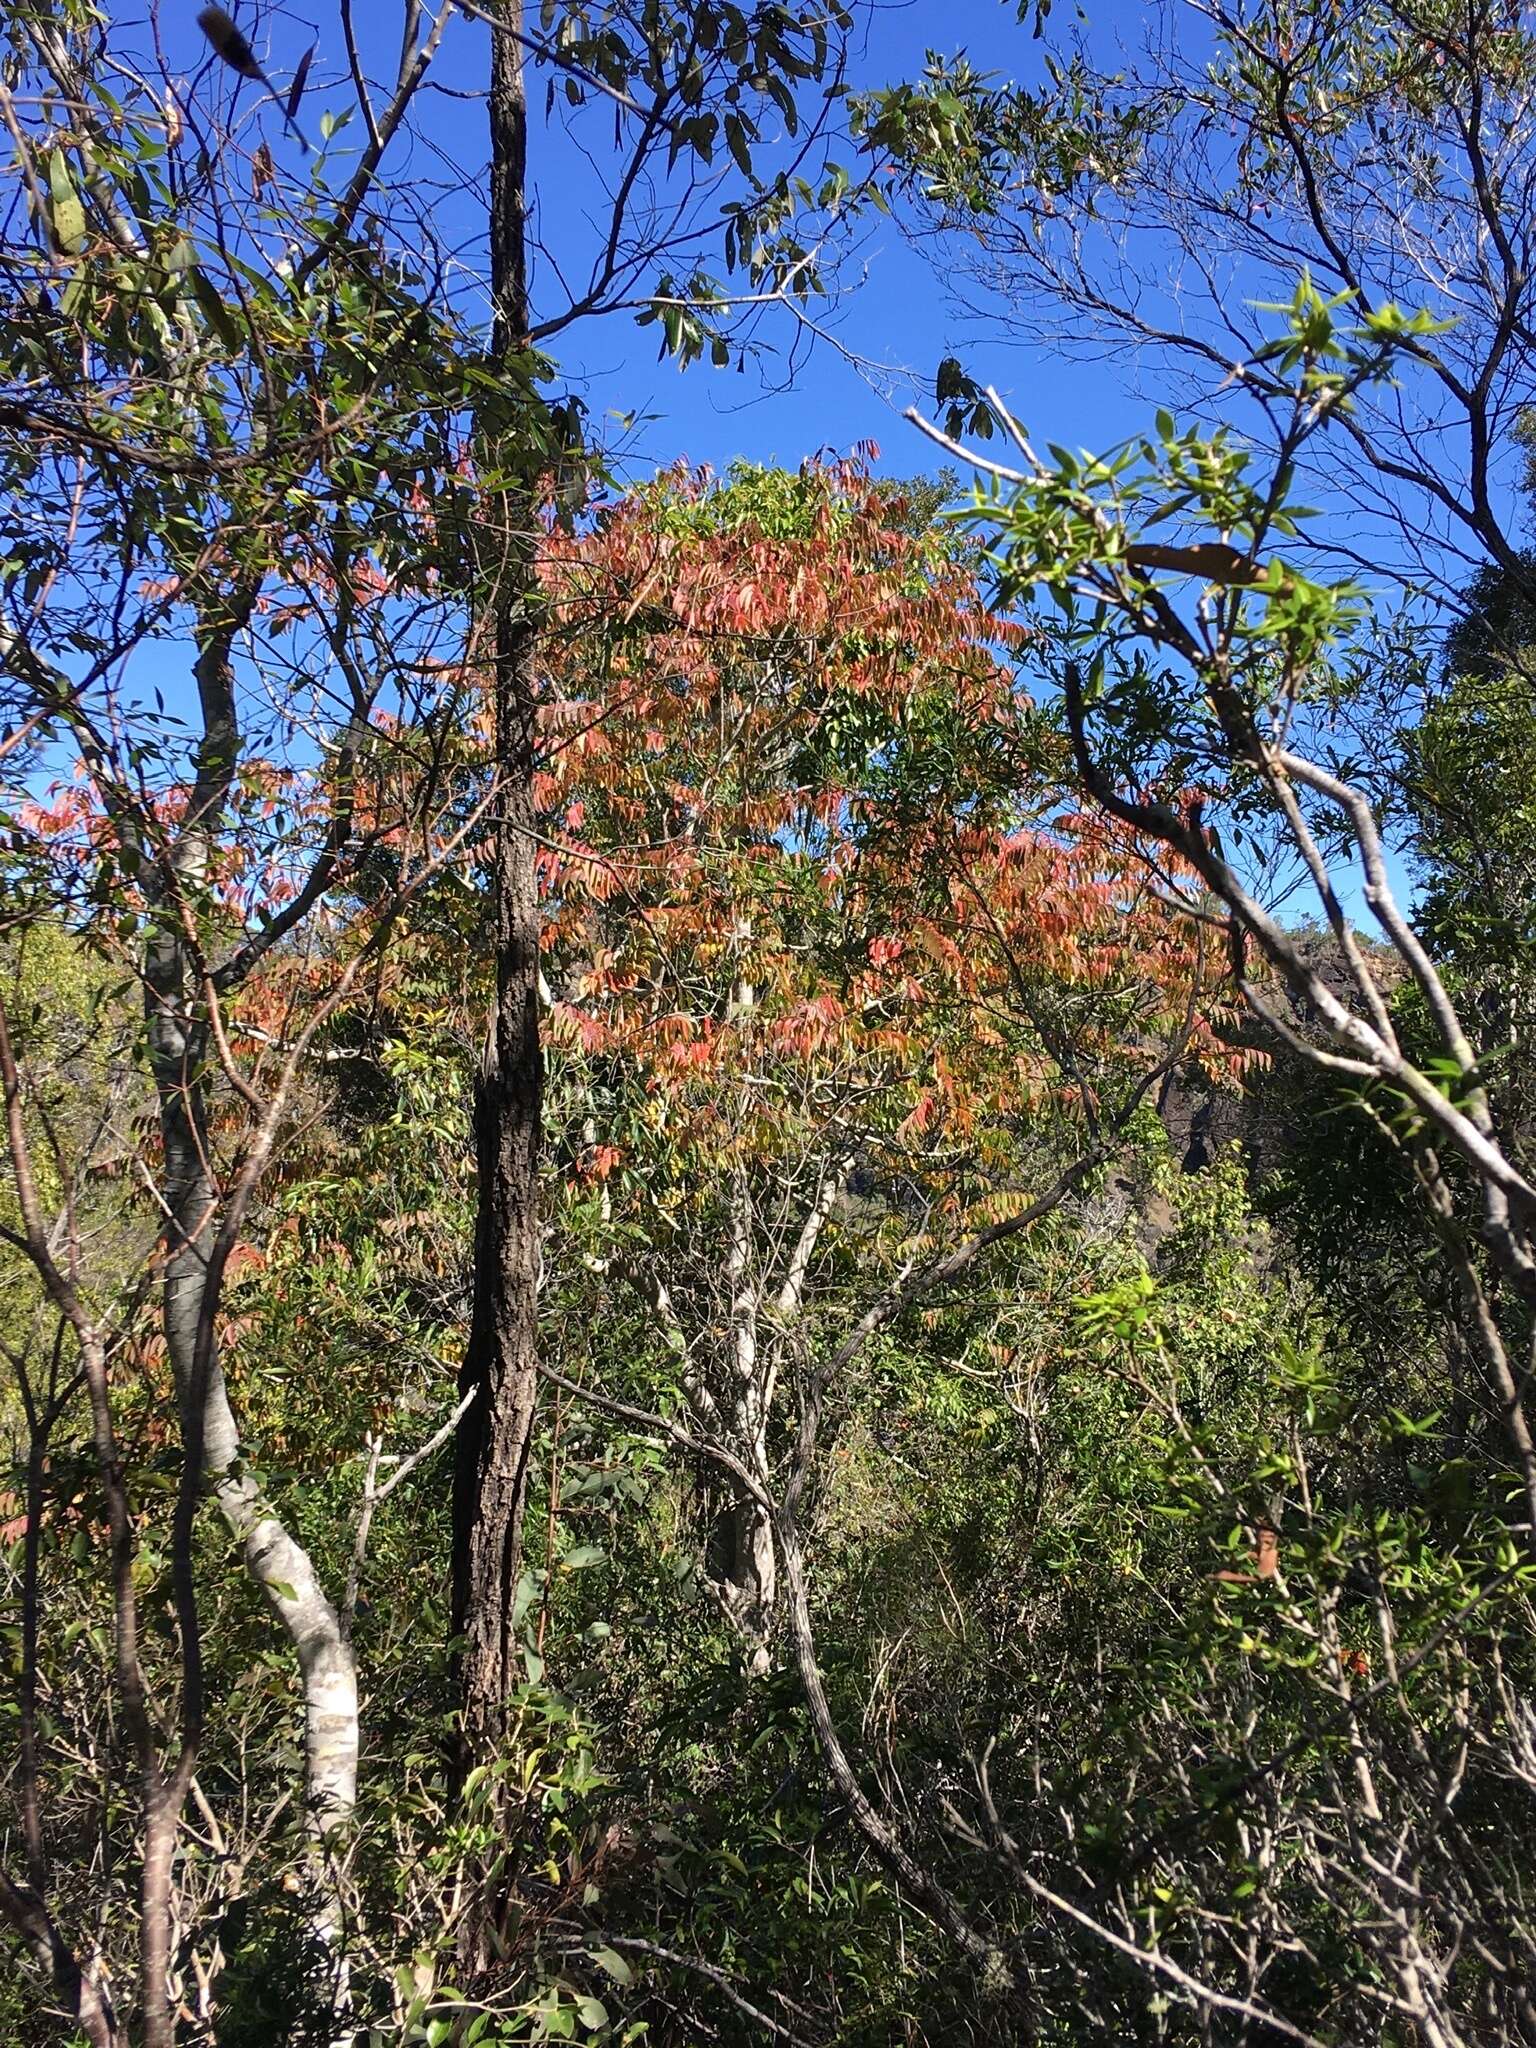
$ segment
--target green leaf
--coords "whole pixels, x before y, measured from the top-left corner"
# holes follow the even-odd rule
[[[622,1987],[629,1987],[633,1982],[633,1970],[623,1957],[610,1947],[602,1946],[589,1951],[590,1957]]]
[[[743,175],[750,178],[753,172],[752,161],[748,144],[748,132],[746,122],[740,114],[733,111],[725,114],[724,131],[728,149],[737,166]]]
[[[241,344],[240,330],[229,306],[201,268],[194,266],[187,272],[187,280],[193,295],[208,324],[230,350],[237,350]]]
[[[48,175],[54,237],[61,251],[73,255],[81,253],[86,245],[86,219],[83,205],[72,181],[64,152],[56,148],[50,153]]]

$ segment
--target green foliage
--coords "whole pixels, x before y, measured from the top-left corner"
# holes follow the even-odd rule
[[[1111,192],[1136,162],[1150,119],[1114,78],[1096,78],[1084,56],[1043,55],[1047,83],[1035,91],[976,70],[963,52],[949,58],[929,50],[922,80],[859,97],[854,108],[872,147],[890,153],[926,199],[957,219],[993,214],[1020,187],[1046,198],[1079,197],[1091,215],[1097,194]]]
[[[1491,616],[1497,588],[1473,593],[1474,619],[1482,619],[1488,638],[1478,650],[1471,628],[1452,642],[1452,669],[1405,740],[1407,794],[1417,829],[1415,851],[1425,873],[1423,913],[1427,930],[1468,969],[1489,968],[1523,980],[1535,941],[1536,879],[1529,866],[1532,826],[1536,821],[1536,733],[1527,663],[1530,647],[1518,599],[1514,616],[1500,621]]]
[[[550,343],[581,312],[631,309],[678,361],[741,362],[753,305],[822,296],[833,232],[895,190],[978,232],[1022,208],[1034,239],[1112,231],[1182,114],[1073,53],[1027,89],[933,54],[921,79],[855,102],[869,179],[833,156],[845,9],[694,1],[529,10],[529,75],[638,140],[633,178],[694,180],[709,204],[671,249],[613,232],[592,296],[493,361],[422,218],[331,186],[347,116],[326,111],[301,184],[254,158],[238,207],[147,86],[100,62],[97,10],[75,0],[7,25],[20,78],[55,23],[79,61],[72,90],[4,91],[23,196],[5,259],[0,457],[18,512],[2,563],[6,710],[31,716],[7,808],[5,1004],[21,1066],[16,1128],[106,1344],[112,1418],[131,1483],[124,1583],[138,1602],[135,1659],[169,1745],[194,1606],[209,1708],[175,1860],[178,2022],[190,2044],[820,2043],[1213,2043],[1259,2036],[1266,2006],[1314,2042],[1417,2039],[1389,1964],[1405,1901],[1452,2040],[1517,2040],[1528,2022],[1533,1568],[1501,1417],[1468,1366],[1467,1286],[1419,1206],[1431,1120],[1421,1093],[1280,1059],[1234,1110],[1244,1136],[1201,1172],[1176,1171],[1153,1086],[1217,1056],[1212,980],[1146,908],[1154,894],[1264,867],[1279,739],[1356,701],[1372,650],[1362,589],[1310,556],[1298,475],[1459,338],[1442,309],[1289,276],[1241,375],[1278,424],[1275,458],[1193,412],[1100,455],[1030,441],[955,355],[933,385],[946,427],[1015,451],[957,518],[949,478],[872,485],[860,464],[670,475],[595,506],[580,403],[555,396]],[[585,619],[543,609],[533,809],[547,912],[540,1404],[510,1630],[519,1672],[498,1754],[465,1768],[447,1579],[455,1406],[475,1247],[474,1088],[496,939],[474,823],[488,792],[474,617],[536,490],[571,571],[639,536]],[[104,1479],[70,1336],[25,1264],[13,1183],[0,1194],[0,1341],[28,1396],[7,1402],[0,1734],[37,1749],[50,1905],[67,1940],[131,1986],[143,1828],[115,1664]],[[179,1503],[181,1409],[157,1323],[155,1121],[182,1102],[226,1187],[254,1144],[244,1115],[341,965],[366,967],[304,1050],[282,1133],[227,1267],[217,1352],[270,1499],[340,1603],[364,1683],[359,1808],[321,1852],[297,1797],[304,1691],[213,1511]],[[1475,1069],[1444,1045],[1424,974],[1383,988],[1388,1026],[1435,1097],[1525,1136],[1535,796],[1523,564],[1505,563],[1402,752],[1431,935],[1487,1026]],[[1293,121],[1328,151],[1374,120],[1403,162],[1461,17],[1419,1],[1317,25],[1274,67],[1286,9],[1214,27],[1201,74],[1211,120],[1242,104],[1231,185],[1258,212],[1294,177]],[[206,658],[242,591],[235,697],[188,741],[177,708],[115,696],[138,650],[180,648],[211,705]],[[185,945],[177,1002],[201,1019],[153,1105],[127,962]],[[712,1416],[774,1503],[755,1532],[807,1579],[744,1620],[739,1536],[756,1503],[706,1436]],[[60,2035],[34,1984],[0,1986],[0,2030],[27,2048]],[[1516,23],[1485,36],[1480,75],[1507,100],[1531,49]],[[665,1026],[704,1022],[729,1056],[667,1067]],[[1004,609],[1044,592],[1054,619],[986,617],[971,579],[985,564]],[[460,1905],[489,1871],[486,1954],[460,1952]],[[1133,829],[1151,814],[1192,860],[1151,869]],[[5,1854],[26,1833],[22,1771],[0,1782]],[[1007,662],[1016,649],[1065,700],[1035,713]],[[830,1765],[817,1688],[879,1827]],[[45,790],[59,744],[86,764],[90,792]],[[1078,813],[1084,779],[1127,832],[1098,839]],[[1488,1313],[1528,1347],[1530,1310],[1512,1287]],[[1024,1201],[1065,1173],[1071,1192],[1025,1229]],[[619,675],[647,702],[638,727],[603,692]],[[310,873],[324,917],[282,925]],[[211,787],[194,859],[176,828]],[[866,600],[816,609],[833,575]],[[463,830],[463,860],[412,867]],[[765,606],[759,557],[793,594]]]

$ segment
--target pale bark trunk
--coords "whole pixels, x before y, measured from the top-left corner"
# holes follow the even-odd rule
[[[207,1020],[192,986],[192,966],[179,922],[178,893],[195,894],[206,882],[217,815],[226,796],[240,748],[230,657],[233,638],[255,602],[253,593],[233,603],[229,616],[204,633],[196,670],[203,721],[196,779],[183,832],[173,856],[173,884],[163,895],[144,960],[147,1037],[161,1120],[166,1228],[163,1318],[168,1350],[182,1406],[183,1438],[230,1530],[241,1544],[247,1570],[289,1635],[297,1654],[305,1702],[305,1808],[322,1900],[314,1919],[314,1933],[333,1950],[339,1933],[340,1912],[325,1860],[326,1844],[355,1809],[359,1724],[355,1666],[337,1615],[306,1552],[285,1528],[244,1455],[216,1343],[208,1347],[201,1375],[197,1368],[199,1330],[205,1313],[209,1255],[218,1225],[218,1197],[211,1170],[206,1111]]]
[[[753,1263],[753,1212],[750,1188],[743,1174],[732,1191],[730,1245],[726,1268],[731,1292],[731,1362],[733,1385],[732,1420],[748,1468],[760,1479],[766,1479],[769,1387],[764,1382],[765,1365],[759,1345],[759,1293]],[[771,1664],[768,1642],[777,1595],[777,1562],[772,1528],[759,1502],[740,1494],[727,1508],[724,1520],[722,1598],[727,1611],[747,1646],[748,1668],[755,1677],[765,1676]],[[749,1011],[754,997],[749,984],[738,984],[734,1008]]]
[[[285,1528],[244,1454],[216,1348],[209,1360],[198,1428],[206,1483],[230,1531],[241,1544],[247,1570],[290,1636],[297,1654],[305,1700],[305,1798],[308,1824],[319,1844],[355,1809],[359,1722],[355,1665],[337,1614],[306,1551]],[[179,1389],[189,1390],[205,1283],[205,1249],[214,1231],[214,1196],[195,1141],[189,1143],[179,1102],[166,1117],[162,1100],[169,1205],[175,1224],[177,1246],[166,1262],[164,1317],[169,1350]]]
[[[724,1532],[725,1574],[720,1594],[732,1622],[746,1646],[748,1671],[755,1678],[765,1677],[773,1665],[768,1638],[777,1601],[777,1558],[771,1523],[761,1508],[749,1498],[740,1498],[727,1509]]]
[[[731,1420],[744,1462],[768,1493],[770,1425],[788,1330],[801,1312],[811,1262],[821,1233],[846,1182],[852,1161],[841,1153],[828,1162],[798,1236],[769,1318],[762,1317],[764,1287],[754,1271],[753,1216],[750,1187],[743,1177],[733,1191],[727,1274],[731,1289],[733,1399]],[[772,1519],[762,1504],[743,1491],[728,1505],[721,1530],[721,1598],[728,1614],[748,1645],[748,1664],[753,1676],[764,1676],[771,1667],[770,1639],[780,1599],[778,1557]],[[742,983],[735,998],[738,1010],[751,1006],[752,991]]]
[[[333,1836],[349,1822],[355,1808],[360,1732],[356,1667],[337,1614],[306,1551],[286,1529],[245,1458],[216,1345],[208,1358],[199,1416],[184,1412],[183,1439],[200,1450],[205,1481],[230,1531],[241,1545],[246,1568],[295,1646],[304,1698],[304,1802],[319,1900],[312,1921],[314,1935],[335,1958],[336,1990],[344,1989],[345,1964],[338,1952],[341,1914],[327,1855]],[[164,1322],[172,1366],[185,1403],[192,1392],[198,1328],[204,1307],[207,1249],[215,1230],[215,1197],[205,1164],[200,1085],[191,1066],[184,1026],[167,1004],[151,1020],[156,1079],[160,1083],[167,1198],[171,1216],[164,1294]]]

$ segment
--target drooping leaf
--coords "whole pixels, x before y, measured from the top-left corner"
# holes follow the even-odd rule
[[[56,147],[49,155],[48,174],[53,236],[60,250],[69,255],[80,255],[86,244],[86,217],[84,207],[73,182],[64,152]]]

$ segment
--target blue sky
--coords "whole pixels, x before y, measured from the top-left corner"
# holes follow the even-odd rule
[[[864,373],[826,342],[797,348],[788,374],[792,324],[783,319],[763,330],[776,351],[741,374],[700,363],[683,372],[657,358],[657,332],[620,313],[570,332],[554,346],[563,376],[587,401],[595,421],[612,410],[646,416],[626,447],[636,470],[683,456],[720,465],[735,456],[794,464],[818,449],[875,440],[884,470],[906,473],[935,466],[937,454],[900,415],[904,405],[927,398],[938,360],[958,352],[1002,389],[1043,436],[1100,447],[1135,430],[1156,400],[1147,394],[1133,400],[1134,363],[1074,363],[1042,350],[974,346],[927,258],[908,247],[894,222],[876,219],[843,269],[830,321],[843,347],[879,367]],[[1035,74],[1040,48],[1005,0],[877,0],[864,21],[851,72],[856,88],[894,82],[919,74],[927,50],[965,48],[978,66],[1021,77]],[[614,136],[610,109],[595,101],[568,131],[562,102],[545,118],[543,71],[533,76],[530,169],[537,236],[561,256],[591,248],[600,171]],[[470,96],[483,87],[487,33],[479,24],[458,19],[450,30],[433,76],[467,97],[421,102],[433,143],[464,173],[472,173],[486,151],[483,106]],[[254,8],[247,0],[235,10],[281,90],[318,29],[302,6]],[[342,53],[320,47],[302,116],[312,134],[324,107],[344,104]],[[396,7],[371,0],[358,10],[365,58],[385,72],[396,48]],[[302,163],[258,86],[240,85],[239,112],[296,171]],[[207,56],[188,0],[184,18],[167,14],[164,32],[173,59],[194,73]],[[1094,10],[1096,42],[1139,37],[1144,11],[1115,0]],[[475,235],[470,205],[447,194],[433,226],[451,240]],[[332,148],[333,181],[340,182],[359,137],[355,121]],[[547,310],[559,295],[548,265],[535,262],[534,291]],[[198,83],[198,99],[227,92],[231,79],[213,66]],[[122,8],[117,20],[127,30],[138,10]],[[334,35],[334,14],[321,9],[326,34]],[[589,141],[593,164],[582,161],[582,139]]]
[[[839,278],[839,296],[828,323],[839,345],[877,368],[858,368],[834,345],[821,341],[799,356],[790,382],[765,363],[759,374],[714,371],[699,363],[683,373],[657,360],[654,330],[614,324],[582,337],[578,350],[595,404],[604,388],[623,389],[626,405],[657,416],[645,431],[645,453],[721,463],[733,456],[792,464],[828,443],[843,450],[864,439],[879,443],[882,468],[899,474],[932,467],[944,458],[901,417],[904,406],[929,399],[935,366],[947,354],[959,353],[1002,387],[1005,397],[1052,439],[1100,443],[1126,435],[1146,418],[1146,406],[1131,400],[1135,364],[1090,368],[1041,350],[979,350],[926,255],[913,250],[894,221],[876,216]],[[864,87],[918,76],[928,49],[966,48],[976,64],[1018,77],[1038,64],[1038,47],[1001,0],[881,0],[854,65],[854,82]],[[1100,23],[1123,14],[1134,31],[1139,8],[1098,9]],[[555,230],[552,197],[545,191],[541,227],[546,236]],[[791,329],[781,322],[776,338],[787,342]]]
[[[960,311],[927,252],[909,246],[896,222],[875,216],[839,273],[839,295],[830,319],[837,340],[795,349],[792,371],[784,352],[795,337],[793,322],[776,314],[763,339],[779,346],[739,374],[696,363],[684,372],[657,357],[658,332],[623,312],[570,329],[553,347],[562,380],[585,397],[598,432],[612,412],[642,416],[623,453],[624,471],[634,476],[681,457],[722,467],[735,457],[792,465],[823,448],[843,452],[862,441],[880,445],[879,468],[896,474],[935,469],[944,458],[901,415],[905,405],[929,401],[934,368],[945,354],[960,354],[975,376],[995,383],[1038,439],[1103,450],[1143,427],[1166,394],[1130,349],[1085,358],[986,331]],[[434,74],[438,89],[418,103],[425,139],[400,165],[401,184],[441,181],[432,228],[440,241],[463,248],[471,302],[484,274],[482,172],[487,147],[483,99],[488,37],[484,27],[460,18],[452,23]],[[879,0],[869,13],[851,71],[856,89],[917,76],[929,49],[965,49],[978,67],[1029,81],[1039,76],[1041,48],[1007,0]],[[598,100],[567,124],[561,102],[546,116],[543,71],[532,73],[529,174],[537,239],[579,278],[597,235],[604,173],[612,162],[613,112]],[[308,170],[264,92],[212,62],[195,22],[195,0],[163,0],[170,61],[193,77],[196,103],[238,106],[240,140],[248,149],[262,136],[287,168],[302,177]],[[235,9],[280,91],[317,33],[336,35],[332,8],[307,21],[303,1],[257,8],[246,0]],[[352,98],[342,53],[320,43],[301,117],[313,136],[325,108],[339,109]],[[398,18],[396,7],[371,0],[357,10],[366,65],[382,74],[393,68]],[[1125,0],[1110,0],[1094,9],[1092,32],[1097,53],[1141,41],[1146,13]],[[342,184],[361,138],[355,121],[332,144],[318,175]],[[561,292],[551,262],[535,258],[535,317],[556,310]],[[131,40],[138,9],[122,8],[116,24]]]
[[[897,473],[935,467],[942,458],[900,415],[907,404],[929,402],[936,364],[955,353],[979,379],[995,383],[1037,439],[1103,450],[1147,425],[1155,408],[1179,398],[1153,360],[1122,344],[1092,356],[1035,344],[962,312],[930,246],[915,250],[895,222],[872,215],[837,271],[835,303],[815,306],[836,339],[809,344],[787,315],[769,315],[760,331],[770,350],[740,374],[698,362],[685,371],[657,358],[657,332],[623,311],[573,327],[550,345],[563,382],[586,399],[598,434],[614,436],[609,414],[641,417],[625,449],[632,472],[682,457],[720,465],[735,456],[794,464],[817,450],[877,441],[883,468]],[[434,193],[433,236],[465,257],[460,277],[469,313],[489,317],[483,296],[486,28],[456,13],[414,117],[419,138],[389,160],[403,190]],[[529,180],[537,242],[533,281],[536,318],[560,309],[558,264],[579,281],[600,238],[603,180],[616,163],[614,108],[596,97],[572,116],[557,93],[552,117],[544,107],[549,69],[532,66]],[[1018,0],[855,0],[860,28],[849,79],[857,90],[919,76],[927,50],[966,51],[977,68],[1031,84],[1042,80],[1044,47],[1018,17]],[[353,97],[332,5],[306,18],[305,0],[230,0],[280,91],[311,42],[318,45],[301,118],[313,135],[325,110],[343,108]],[[312,171],[284,131],[278,109],[258,85],[238,81],[212,58],[195,22],[196,0],[158,0],[164,48],[173,68],[191,79],[193,104],[228,115],[233,97],[241,146],[263,139],[300,179]],[[1151,23],[1135,0],[1094,0],[1090,17],[1060,0],[1048,26],[1060,42],[1082,33],[1101,63],[1135,56]],[[365,68],[390,75],[399,43],[395,0],[369,0],[355,7]],[[314,172],[335,188],[344,181],[363,136],[354,120]],[[130,45],[144,38],[144,1],[114,9],[114,30]],[[733,196],[741,183],[727,163],[718,198]],[[704,267],[720,272],[716,250],[700,250]],[[540,8],[529,0],[527,19],[537,29]]]
[[[657,361],[652,329],[609,330],[584,337],[580,352],[596,393],[610,383],[630,393],[625,403],[657,416],[645,433],[645,452],[719,463],[734,456],[793,464],[828,443],[843,451],[862,439],[879,443],[881,468],[898,474],[932,468],[944,458],[901,417],[904,406],[929,400],[935,366],[947,354],[963,354],[976,374],[997,382],[1013,408],[1051,439],[1102,446],[1135,430],[1147,417],[1147,401],[1133,399],[1135,363],[1089,367],[1044,350],[985,348],[951,302],[927,255],[912,249],[893,220],[876,217],[840,276],[838,300],[830,321],[836,342],[877,369],[855,367],[836,346],[820,341],[798,360],[792,382],[764,374],[715,372],[700,364],[683,373]],[[854,84],[873,86],[918,76],[927,50],[966,48],[976,65],[1017,77],[1036,70],[1039,48],[1004,0],[880,0],[854,65]],[[1095,11],[1101,31],[1137,33],[1143,12],[1113,2]]]

